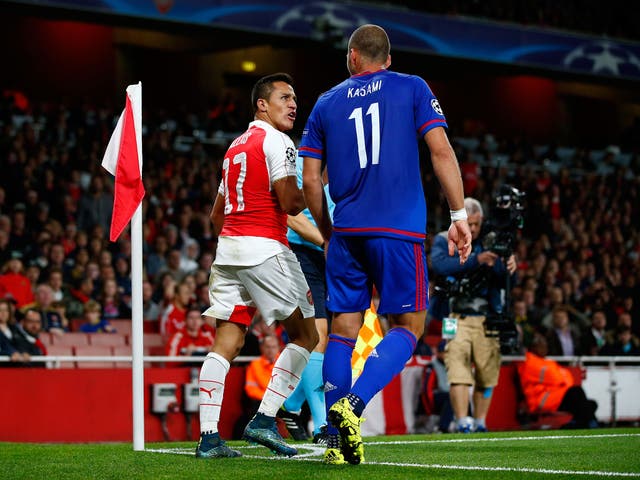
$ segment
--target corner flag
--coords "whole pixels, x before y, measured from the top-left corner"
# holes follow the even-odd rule
[[[142,128],[141,105],[141,83],[127,87],[126,103],[125,108],[118,121],[107,147],[102,163],[102,167],[115,176],[115,186],[113,210],[110,233],[110,238],[112,242],[116,241],[129,222],[145,194],[141,176],[142,168],[142,156],[141,133]]]
[[[144,374],[142,281],[143,275],[142,207],[141,202],[145,193],[142,181],[142,124],[141,105],[142,87],[139,83],[127,87],[125,109],[120,117],[107,147],[102,164],[107,171],[115,176],[114,202],[110,235],[110,241],[116,241],[126,226],[131,220],[131,269],[132,291],[132,333],[130,339],[132,350],[132,392],[133,414],[133,447],[135,451],[144,451]]]

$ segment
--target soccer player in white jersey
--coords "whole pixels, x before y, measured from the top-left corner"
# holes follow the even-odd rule
[[[310,291],[299,264],[287,241],[287,215],[296,215],[305,208],[304,198],[296,179],[296,150],[292,141],[284,132],[293,129],[297,105],[291,77],[283,72],[261,78],[254,86],[251,99],[254,110],[254,121],[250,123],[248,130],[232,142],[223,160],[223,176],[211,214],[218,243],[215,260],[211,268],[210,285],[210,308],[203,313],[217,319],[217,332],[215,345],[204,361],[199,378],[201,435],[196,451],[197,458],[238,457],[241,453],[228,447],[218,434],[218,428],[226,375],[244,343],[245,333],[257,308],[268,324],[279,321],[284,325],[290,340],[275,364],[272,377],[257,413],[245,428],[243,437],[250,442],[264,445],[276,454],[290,456],[295,455],[297,450],[285,442],[279,434],[275,422],[276,413],[296,386],[318,339]]]

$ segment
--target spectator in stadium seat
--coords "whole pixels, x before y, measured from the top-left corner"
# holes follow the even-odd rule
[[[143,320],[145,321],[154,322],[158,323],[160,318],[161,310],[159,305],[153,299],[153,295],[154,291],[153,286],[147,279],[143,283],[142,295],[143,303]]]
[[[15,328],[13,317],[13,307],[12,302],[6,299],[0,299],[0,356],[9,356],[11,362],[19,362],[28,361],[29,358],[15,348],[14,344]],[[9,366],[9,364],[4,363],[0,363],[0,367]]]
[[[35,301],[30,304],[23,306],[20,310],[23,314],[30,310],[36,310],[41,313],[42,321],[42,330],[57,335],[62,335],[69,330],[68,320],[61,317],[59,313],[53,308],[53,290],[47,283],[41,283],[36,287],[35,294]]]
[[[601,348],[599,354],[605,356],[640,356],[640,349],[634,342],[632,331],[630,326],[623,324],[619,324],[615,330],[615,339],[613,342],[609,341]]]
[[[187,238],[183,243],[179,268],[184,272],[188,274],[195,272],[198,268],[198,264],[197,260],[200,252],[200,247],[198,243],[195,239],[191,238]]]
[[[159,273],[165,269],[167,263],[168,243],[166,238],[163,234],[159,234],[155,237],[152,250],[147,257],[145,264],[147,273],[151,280],[156,279]]]
[[[594,415],[598,405],[595,401],[587,399],[584,390],[574,382],[571,372],[554,361],[545,358],[548,352],[547,339],[542,335],[536,332],[525,356],[525,361],[518,365],[518,372],[529,413],[567,411],[573,415],[573,420],[567,425],[576,428],[590,428],[597,427],[597,421]]]
[[[617,316],[616,323],[614,328],[608,330],[605,335],[605,339],[607,344],[611,345],[615,344],[618,339],[618,327],[628,327],[631,331],[631,343],[636,347],[640,347],[640,340],[633,332],[633,324],[632,317],[630,313],[626,311],[621,311]]]
[[[215,342],[215,334],[210,331],[203,328],[204,322],[201,312],[198,308],[188,307],[183,328],[173,333],[166,345],[166,351],[168,356],[205,356],[210,352]]]
[[[55,267],[48,270],[47,283],[52,289],[53,299],[55,301],[67,302],[69,299],[69,294],[67,289],[64,283],[62,269],[58,267]]]
[[[552,312],[552,327],[548,330],[547,337],[549,354],[553,356],[568,356],[581,355],[581,347],[579,335],[569,323],[569,315],[567,310],[564,306],[560,305],[554,308]]]
[[[94,292],[94,286],[93,279],[89,277],[85,277],[74,280],[74,281],[70,290],[70,298],[67,304],[67,311],[69,318],[73,319],[75,318],[79,318],[83,315],[84,309],[84,305],[93,298]]]
[[[0,229],[0,265],[4,265],[11,257],[11,252],[9,248],[9,232],[4,230]]]
[[[87,333],[115,333],[116,331],[115,327],[110,323],[108,319],[102,317],[102,306],[97,302],[93,300],[89,300],[84,305],[84,310],[83,317],[85,321],[80,326],[80,331]]]
[[[15,256],[8,261],[2,268],[2,275],[0,275],[0,298],[4,298],[8,293],[16,302],[16,307],[21,308],[26,305],[31,303],[35,300],[30,279],[24,273],[23,263],[20,257]]]
[[[582,352],[586,355],[598,355],[606,342],[606,317],[603,311],[597,310],[592,313],[591,324],[590,328],[583,332],[581,336],[582,340]]]
[[[417,340],[423,334],[428,300],[427,266],[424,245],[426,214],[426,203],[421,178],[418,142],[424,140],[430,150],[434,170],[453,214],[448,240],[451,255],[456,245],[460,250],[460,261],[464,264],[470,252],[471,238],[463,203],[463,188],[458,163],[445,132],[446,121],[437,99],[422,78],[388,71],[391,61],[389,40],[385,31],[377,25],[362,25],[351,34],[347,50],[347,67],[351,77],[319,97],[306,124],[299,151],[304,160],[303,177],[305,201],[327,243],[327,309],[334,311],[323,369],[328,418],[331,424],[324,461],[331,464],[360,463],[365,455],[360,431],[361,415],[368,402],[401,371],[415,349]],[[367,360],[362,373],[352,386],[350,361],[363,320],[362,312],[368,309],[374,282],[381,298],[379,312],[389,318],[395,328],[390,329]],[[322,170],[326,163],[332,197],[336,204],[334,218],[330,218],[323,189]],[[372,157],[368,159],[369,148],[363,146],[373,138]],[[366,131],[362,127],[366,115]],[[390,201],[380,201],[382,195]]]
[[[103,229],[107,233],[110,229],[111,217],[113,205],[113,196],[105,190],[104,175],[95,175],[91,178],[89,190],[83,193],[79,201],[77,221],[78,227],[83,230],[90,231],[94,226],[100,225]]]
[[[164,268],[159,272],[159,277],[168,272],[176,282],[180,282],[183,278],[186,273],[181,267],[181,251],[178,249],[173,249],[168,252],[167,257],[167,262]]]
[[[160,322],[160,332],[166,340],[172,338],[173,334],[185,327],[185,321],[187,313],[187,309],[191,302],[192,293],[190,287],[185,283],[180,283],[175,286],[174,296],[170,304],[164,310],[161,315]]]
[[[29,308],[19,313],[20,319],[16,327],[13,343],[15,349],[23,354],[23,358],[28,362],[32,356],[38,356],[47,355],[47,351],[46,347],[42,342],[39,337],[42,331],[42,316],[40,311],[33,308]],[[25,363],[25,366],[35,366],[45,367],[44,363]]]
[[[123,300],[118,288],[116,280],[112,278],[108,278],[104,280],[100,293],[97,298],[98,302],[102,305],[102,318],[107,319],[112,319],[131,318],[131,309]]]

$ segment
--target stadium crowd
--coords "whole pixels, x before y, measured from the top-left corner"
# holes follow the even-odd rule
[[[497,139],[485,133],[476,137],[453,136],[453,145],[461,165],[466,195],[479,199],[490,213],[495,191],[505,182],[527,193],[524,225],[514,249],[520,266],[513,292],[515,318],[526,341],[537,330],[545,329],[551,339],[549,355],[597,354],[606,344],[632,343],[637,349],[640,327],[640,233],[637,220],[640,216],[640,158],[636,152],[625,156],[613,147],[597,153],[581,148],[537,147],[524,138]],[[30,308],[42,312],[44,330],[63,335],[74,327],[73,319],[85,317],[85,305],[94,310],[100,304],[100,321],[130,317],[131,286],[130,269],[131,242],[125,234],[116,244],[107,241],[112,205],[112,179],[101,169],[101,160],[119,112],[85,102],[77,107],[65,102],[37,103],[7,91],[0,99],[0,159],[3,169],[0,179],[0,298],[10,299],[19,320]],[[187,309],[194,304],[203,310],[208,306],[208,277],[217,242],[208,218],[220,175],[226,137],[221,128],[243,124],[241,109],[220,107],[201,115],[158,111],[145,112],[143,141],[145,198],[143,202],[144,222],[144,317],[168,338],[183,327]],[[422,172],[429,209],[428,241],[448,223],[449,213],[432,170]],[[247,341],[247,354],[258,355],[257,342]],[[620,344],[621,352],[636,351]]]

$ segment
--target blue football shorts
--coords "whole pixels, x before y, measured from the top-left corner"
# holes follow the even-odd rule
[[[379,314],[396,314],[426,310],[428,306],[428,276],[424,244],[393,238],[357,236],[347,236],[334,233],[330,241],[327,256],[327,308],[333,312],[354,312],[366,310],[370,305],[373,285],[380,295]]]
[[[327,311],[325,307],[326,291],[325,271],[326,263],[323,251],[317,250],[298,244],[290,243],[290,247],[295,254],[299,262],[312,294],[313,304],[315,311],[315,317],[329,319]]]

